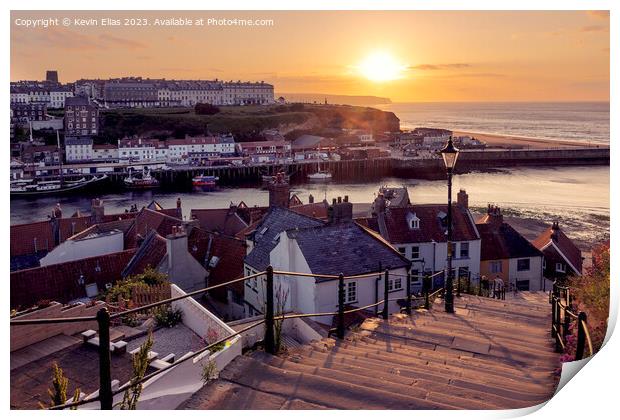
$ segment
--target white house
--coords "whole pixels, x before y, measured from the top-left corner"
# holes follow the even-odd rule
[[[352,221],[352,204],[345,201],[334,205],[330,211],[331,217],[327,223],[295,213],[283,208],[272,208],[255,230],[250,241],[248,254],[245,260],[246,275],[262,271],[270,264],[277,270],[314,274],[357,276],[355,279],[345,280],[345,305],[353,307],[362,307],[382,300],[384,293],[384,277],[376,274],[388,268],[389,274],[389,298],[395,300],[389,303],[390,313],[399,311],[398,299],[404,299],[406,295],[406,278],[410,262],[378,235]],[[288,311],[307,313],[332,312],[338,310],[338,280],[316,277],[275,275],[276,305]],[[246,283],[245,299],[253,308],[248,315],[253,315],[252,310],[264,310],[264,283],[260,280],[251,280]],[[328,325],[332,324],[332,316],[321,316],[314,320]]]
[[[88,137],[65,137],[65,145],[66,161],[71,162],[88,161],[92,160],[94,156],[93,149],[93,140]]]
[[[503,219],[500,208],[495,206],[489,206],[486,215],[479,220],[476,225],[480,233],[482,241],[481,250],[481,273],[491,280],[498,278],[502,279],[506,287],[519,290],[529,290],[533,291],[544,290],[548,287],[544,284],[543,269],[543,253],[507,223]]]
[[[436,273],[445,269],[447,264],[447,204],[410,204],[407,189],[403,188],[385,189],[392,195],[386,196],[381,191],[373,205],[373,217],[365,220],[369,227],[378,232],[404,256],[411,261],[412,289],[418,292],[422,286],[422,275]],[[468,208],[467,195],[464,190],[458,194],[458,201],[452,205],[453,256],[452,263],[454,276],[471,276],[475,278],[480,275],[481,238],[472,215]],[[443,286],[444,276],[437,276],[434,281],[434,287]]]

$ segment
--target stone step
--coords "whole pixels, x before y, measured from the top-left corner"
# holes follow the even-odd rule
[[[375,330],[381,332],[389,331],[390,334],[408,336],[412,334],[424,341],[425,334],[442,334],[454,336],[456,338],[453,342],[450,347],[454,348],[460,341],[464,342],[465,340],[470,342],[471,348],[466,345],[463,346],[462,350],[476,352],[477,343],[486,343],[489,345],[508,347],[512,349],[521,349],[529,351],[534,355],[545,355],[549,352],[545,349],[553,349],[553,344],[551,339],[544,338],[535,341],[521,340],[514,338],[508,338],[497,333],[490,334],[472,330],[453,328],[438,326],[432,324],[428,325],[414,325],[403,322],[397,322],[395,323],[390,323],[388,327],[382,327]],[[403,334],[398,332],[403,330]],[[479,350],[484,351],[484,347]]]
[[[479,369],[474,369],[464,365],[451,364],[447,365],[396,353],[350,346],[348,347],[340,347],[331,351],[331,354],[355,355],[361,358],[366,358],[384,362],[392,362],[399,366],[408,367],[414,367],[420,370],[431,371],[436,374],[450,379],[466,377],[478,381],[482,380],[487,382],[496,384],[500,386],[507,381],[513,384],[512,388],[523,390],[528,392],[539,391],[537,387],[538,383],[533,382],[522,376],[517,376],[506,374],[501,374],[488,370],[484,371]],[[543,384],[547,383],[541,380]]]
[[[430,395],[432,400],[449,404],[461,409],[497,409],[508,406],[523,406],[524,403],[479,392],[469,392],[465,389],[459,389],[443,383],[442,387],[433,386],[431,381],[416,381],[396,375],[381,375],[382,372],[372,371],[361,374],[361,369],[342,368],[336,365],[327,368],[319,366],[312,366],[285,360],[280,357],[271,357],[260,357],[263,362],[278,368],[306,374],[319,376],[366,387],[394,393],[399,393],[423,399],[428,399]]]
[[[521,369],[515,368],[494,360],[481,360],[476,358],[472,355],[460,354],[452,352],[450,350],[443,352],[441,347],[436,347],[436,351],[426,350],[419,350],[409,342],[405,344],[392,343],[388,344],[371,338],[363,338],[362,340],[347,342],[346,345],[354,346],[371,350],[377,350],[419,358],[430,362],[441,363],[454,366],[459,366],[477,371],[483,369],[506,376],[508,375],[518,378],[529,378],[534,377],[543,378],[547,378],[550,373],[536,372],[525,372]]]
[[[426,331],[409,329],[382,324],[378,324],[372,329],[361,328],[376,334],[380,334],[384,336],[404,338],[420,341],[460,350],[467,351],[478,354],[486,354],[522,361],[537,363],[543,363],[554,359],[558,356],[541,350],[533,350],[531,347],[512,344],[508,347],[503,342],[484,340],[477,340],[473,337],[464,338],[460,336],[447,336],[440,333],[431,333]]]
[[[516,345],[517,346],[539,349],[544,352],[548,348],[553,348],[553,343],[550,337],[548,338],[542,335],[545,333],[539,333],[539,336],[543,336],[536,339],[527,339],[519,340],[519,336],[510,336],[506,333],[494,332],[492,334],[485,330],[478,329],[462,328],[455,325],[451,327],[448,325],[437,325],[434,323],[424,323],[417,321],[411,323],[405,322],[395,322],[390,324],[395,327],[401,327],[414,333],[419,332],[421,333],[428,332],[436,334],[451,334],[456,337],[464,337],[472,340],[476,340],[499,344],[504,344],[508,346]]]
[[[289,355],[289,361],[296,363],[323,367],[340,371],[345,370],[359,374],[363,374],[373,378],[385,378],[394,376],[411,380],[418,384],[425,384],[425,388],[437,392],[444,388],[449,388],[453,386],[459,388],[456,395],[464,396],[467,390],[472,389],[478,392],[485,392],[491,395],[498,395],[503,398],[529,402],[538,402],[547,398],[550,389],[530,386],[523,390],[510,388],[498,386],[491,386],[478,382],[481,378],[473,378],[448,376],[436,370],[431,366],[402,365],[394,361],[376,360],[352,352],[332,353],[323,353],[313,350],[302,354]],[[523,382],[524,378],[518,378],[517,384]],[[487,375],[482,375],[483,382]]]
[[[456,409],[451,405],[365,387],[315,375],[296,372],[280,369],[243,355],[237,357],[234,363],[229,364],[220,374],[221,379],[259,391],[288,398],[293,398],[331,408],[338,409]],[[207,392],[209,387],[205,387],[201,391]]]
[[[327,409],[327,407],[302,401],[255,390],[244,386],[221,380],[216,380],[203,388],[193,395],[192,398],[182,404],[178,409],[202,410],[243,410],[247,409],[258,410],[301,409]]]

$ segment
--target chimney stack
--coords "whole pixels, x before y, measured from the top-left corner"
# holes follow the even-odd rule
[[[182,219],[182,202],[180,197],[178,197],[176,202],[177,216],[180,219]]]
[[[468,195],[464,189],[460,189],[459,193],[457,195],[457,204],[467,209],[468,209]]]
[[[290,199],[290,186],[286,180],[283,172],[278,172],[270,183],[268,188],[269,190],[269,207],[279,207],[288,208]]]
[[[104,222],[104,202],[100,198],[96,198],[91,201],[91,219],[92,223],[96,224]]]
[[[498,227],[503,223],[503,216],[501,212],[501,208],[499,206],[495,206],[490,204],[488,204],[487,213],[489,217],[488,219],[488,223]]]
[[[552,224],[552,229],[551,238],[553,241],[557,241],[558,237],[558,231],[560,230],[559,223],[558,221],[554,221]]]
[[[352,203],[348,202],[348,196],[345,196],[344,200],[340,196],[332,200],[332,205],[328,209],[328,222],[331,224],[336,224],[338,223],[352,221],[353,217],[353,213],[352,209],[353,207]]]

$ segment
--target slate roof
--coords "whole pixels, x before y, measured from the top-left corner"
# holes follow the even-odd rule
[[[409,266],[410,262],[391,246],[381,238],[354,222],[350,221],[331,225],[324,225],[296,230],[287,230],[287,235],[291,238],[296,240],[312,272],[318,274],[337,274],[342,272],[345,276],[365,274],[375,272],[382,268],[396,269]]]
[[[325,223],[317,219],[300,214],[290,210],[278,207],[272,207],[261,222],[257,224],[253,234],[254,245],[252,250],[245,258],[245,262],[257,270],[262,271],[266,269],[270,261],[269,254],[277,244],[277,239],[282,232],[292,229],[302,229],[312,227],[323,226]]]
[[[573,243],[571,239],[567,237],[563,231],[559,228],[554,231],[553,227],[548,227],[540,236],[535,239],[532,243],[536,248],[542,251],[550,244],[553,243],[560,251],[574,268],[580,273],[582,272],[583,261],[581,257],[581,252],[577,246]]]
[[[503,222],[501,224],[497,223],[480,223],[476,224],[481,237],[481,261],[542,256],[542,253],[525,238],[507,223]]]
[[[442,223],[442,217],[446,217],[448,209],[447,204],[418,204],[405,207],[387,208],[382,222],[381,217],[368,218],[361,223],[378,232],[392,244],[443,242],[447,242],[447,224]],[[468,241],[480,239],[474,222],[466,208],[457,204],[453,204],[452,209],[453,241]],[[413,215],[419,219],[419,229],[410,229],[408,219]]]

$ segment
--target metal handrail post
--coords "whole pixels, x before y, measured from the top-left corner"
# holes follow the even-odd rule
[[[389,273],[388,269],[385,270],[384,279],[384,306],[382,316],[384,320],[388,320],[388,316],[389,294]]]
[[[411,285],[411,276],[410,272],[408,272],[406,280],[407,281],[406,288],[407,297],[406,304],[406,311],[407,315],[411,315],[412,311],[412,306]]]
[[[97,319],[99,331],[99,386],[100,406],[101,410],[112,410],[113,402],[113,397],[111,381],[111,368],[110,345],[110,314],[106,308],[102,308],[97,313]]]
[[[345,292],[344,281],[344,276],[342,272],[339,276],[338,291],[338,314],[337,335],[339,339],[344,339],[345,330],[344,309]]]
[[[556,303],[555,302],[556,307],[555,312],[556,319],[555,320],[555,326],[556,336],[555,334],[556,342],[556,351],[559,352],[562,350],[561,345],[561,337],[560,330],[561,326],[560,311],[560,297],[558,296],[555,301]]]
[[[577,343],[575,359],[579,360],[583,359],[585,344],[586,336],[585,332],[584,325],[587,321],[587,316],[585,312],[580,312],[578,315],[578,326]]]
[[[274,331],[274,291],[273,270],[273,266],[268,266],[266,272],[266,291],[265,332],[265,351],[271,354],[276,354]]]

